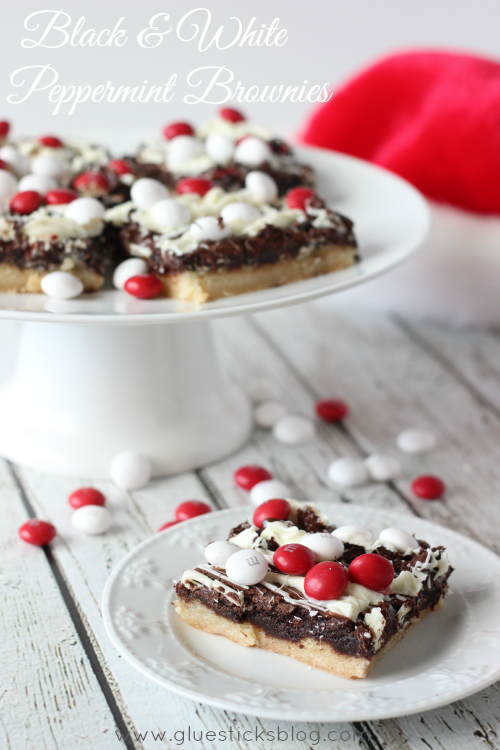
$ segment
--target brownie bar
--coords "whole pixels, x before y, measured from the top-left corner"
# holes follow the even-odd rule
[[[418,540],[418,547],[406,554],[398,551],[386,542],[371,540],[368,549],[386,557],[394,566],[394,579],[391,592],[377,593],[351,583],[339,599],[324,603],[308,599],[301,588],[299,577],[283,575],[272,563],[272,553],[287,539],[300,538],[301,533],[330,532],[334,528],[308,504],[294,510],[295,518],[286,522],[264,521],[264,529],[260,531],[246,522],[231,530],[228,539],[242,548],[258,548],[269,560],[269,571],[262,582],[253,586],[241,586],[227,579],[224,570],[205,564],[185,573],[175,587],[180,604],[179,611],[189,621],[189,605],[198,605],[241,628],[251,625],[263,634],[264,648],[270,643],[278,646],[270,649],[307,661],[297,649],[310,649],[313,642],[324,651],[326,645],[345,662],[354,659],[352,670],[336,671],[343,676],[364,676],[376,659],[400,639],[412,623],[440,606],[448,588],[448,580],[452,570],[443,547],[431,547],[426,541]],[[366,552],[368,547],[345,541],[343,555],[336,561],[348,566],[352,560]],[[347,612],[348,597],[360,600],[348,616],[331,610],[336,608]],[[225,591],[202,582],[204,576],[211,581],[221,581],[230,589]],[[223,626],[208,631],[225,634]],[[367,667],[357,671],[356,660]],[[290,647],[278,645],[288,641]]]

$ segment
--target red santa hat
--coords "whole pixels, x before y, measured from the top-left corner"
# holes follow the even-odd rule
[[[339,151],[371,161],[406,178],[430,199],[479,214],[500,214],[500,63],[470,55],[441,52],[411,52],[391,56],[363,71],[334,94],[332,98],[315,110],[301,133],[301,140],[305,143]]]

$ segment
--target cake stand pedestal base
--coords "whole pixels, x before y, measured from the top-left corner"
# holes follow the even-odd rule
[[[251,429],[251,413],[248,401],[239,389],[226,381],[219,368],[209,322],[198,321],[171,325],[119,326],[93,325],[85,326],[28,322],[23,324],[14,376],[0,389],[0,454],[22,465],[56,474],[94,479],[108,477],[111,460],[120,451],[134,450],[151,459],[153,475],[165,475],[189,470],[220,459],[236,450],[248,439]]]

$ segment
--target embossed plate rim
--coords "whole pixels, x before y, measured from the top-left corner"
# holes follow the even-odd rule
[[[370,678],[364,681],[346,682],[341,695],[335,690],[294,691],[286,687],[275,687],[237,677],[216,669],[188,648],[164,619],[165,601],[160,606],[158,619],[150,621],[138,619],[131,610],[133,627],[139,630],[137,652],[116,626],[117,597],[123,586],[123,576],[146,550],[161,549],[163,562],[167,560],[177,578],[182,572],[176,564],[175,547],[172,556],[168,553],[169,545],[183,539],[203,537],[205,543],[214,537],[214,529],[220,526],[224,533],[249,513],[250,508],[240,507],[193,519],[149,538],[128,553],[112,572],[103,594],[102,609],[105,628],[114,646],[141,673],[165,687],[191,699],[223,709],[277,720],[308,721],[353,721],[394,718],[436,708],[469,696],[487,687],[500,678],[500,629],[486,630],[479,628],[480,622],[473,622],[464,647],[455,649],[440,666],[432,667],[421,674],[396,679],[380,684],[370,683]],[[410,529],[435,544],[440,540],[449,549],[452,565],[454,556],[469,550],[473,568],[467,571],[461,568],[461,575],[483,571],[486,563],[500,578],[500,557],[478,543],[451,530],[417,517],[352,505],[344,505],[318,504],[328,512],[333,523],[356,522],[375,528],[391,525]],[[500,616],[500,599],[491,588],[490,594],[483,597],[478,609],[480,618]],[[177,659],[162,656],[152,660],[147,657],[148,646],[157,641],[158,633],[161,651],[169,641]],[[154,572],[149,572],[152,588],[140,587],[150,607],[158,609]],[[425,678],[425,685],[444,685],[446,689],[430,697],[418,686]],[[493,641],[486,646],[474,642],[475,637]],[[156,585],[166,587],[168,579],[156,579]],[[200,549],[193,553],[193,564],[200,559]],[[460,582],[460,575],[454,573],[450,583],[454,589],[453,578]],[[477,649],[482,657],[478,664],[475,659]],[[471,657],[471,666],[465,666]]]

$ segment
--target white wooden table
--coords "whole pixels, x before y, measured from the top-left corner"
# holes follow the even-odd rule
[[[82,537],[71,526],[67,494],[85,483],[85,477],[70,480],[45,475],[0,461],[0,639],[1,661],[0,700],[0,748],[12,750],[110,750],[114,748],[253,748],[306,750],[318,744],[313,741],[272,742],[255,738],[255,731],[276,729],[276,723],[205,707],[168,692],[142,677],[119,656],[104,632],[100,610],[101,594],[110,571],[128,551],[173,517],[174,507],[185,498],[206,499],[216,508],[246,504],[246,499],[231,481],[234,469],[245,463],[262,463],[294,488],[297,499],[329,501],[333,518],[336,503],[359,503],[419,515],[455,529],[500,552],[500,339],[498,332],[479,330],[454,331],[441,326],[358,313],[327,301],[214,324],[222,358],[233,377],[243,384],[257,376],[267,376],[278,382],[285,403],[296,413],[310,414],[318,397],[339,396],[349,403],[353,412],[344,426],[319,425],[317,439],[296,449],[280,445],[265,431],[256,431],[250,445],[221,463],[191,473],[155,481],[140,491],[123,494],[109,481],[95,484],[106,494],[114,520],[113,529],[103,537]],[[497,684],[471,698],[431,712],[395,720],[339,725],[295,725],[295,732],[321,729],[323,747],[405,750],[500,748],[500,690]],[[335,456],[364,455],[376,449],[397,454],[393,439],[401,429],[411,426],[429,427],[439,436],[439,449],[423,457],[403,457],[405,478],[395,484],[372,485],[339,493],[328,487],[325,470]],[[17,529],[31,515],[49,519],[60,533],[48,550],[31,547],[18,540]],[[445,501],[427,502],[416,500],[409,491],[409,480],[421,472],[440,474],[450,487]],[[192,733],[227,731],[228,741],[187,741],[188,726]],[[252,741],[230,739],[229,728],[251,731]],[[292,727],[281,722],[282,731]]]

